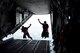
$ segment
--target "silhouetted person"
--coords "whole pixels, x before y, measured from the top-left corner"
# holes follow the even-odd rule
[[[22,26],[22,29],[21,29],[23,33],[24,33],[23,38],[27,38],[26,37],[27,34],[28,38],[32,39],[32,38],[29,33],[28,30],[28,29],[31,25],[31,24],[27,27]]]
[[[38,20],[39,22],[42,26],[43,27],[42,38],[44,37],[46,37],[44,38],[49,37],[48,29],[49,27],[46,21],[43,22],[45,23],[41,23],[39,19]]]

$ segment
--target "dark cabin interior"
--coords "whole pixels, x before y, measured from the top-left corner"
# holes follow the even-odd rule
[[[56,53],[80,53],[79,48],[80,50],[79,45],[80,45],[79,43],[80,37],[79,39],[80,31],[80,9],[79,4],[80,6],[80,1],[78,0],[0,0],[0,53],[50,53],[49,48],[49,46],[48,46],[47,46],[47,50],[43,50],[46,51],[48,52],[39,52],[42,51],[42,50],[38,50],[38,48],[36,49],[35,47],[33,51],[32,49],[33,52],[26,52],[26,48],[24,52],[20,52],[16,50],[20,49],[21,48],[18,48],[17,47],[19,47],[20,46],[16,46],[17,49],[14,48],[14,50],[10,50],[8,49],[8,52],[5,52],[7,49],[5,51],[4,48],[7,48],[6,45],[11,44],[9,43],[14,42],[12,38],[5,41],[1,40],[9,34],[12,34],[18,30],[18,28],[24,24],[31,16],[35,14],[35,15],[39,15],[50,14],[51,23],[52,29],[52,38],[54,39],[53,43],[54,47],[53,49],[55,52]],[[50,43],[49,42],[41,41],[42,42],[35,40],[34,41],[30,43],[34,44],[34,42],[37,43],[39,43],[39,42],[44,45],[41,47],[41,48],[39,47],[40,49],[43,48],[43,46],[45,46],[46,44],[49,45],[46,43]],[[20,19],[18,15],[16,14],[20,14],[22,15],[21,19],[22,18],[21,22]],[[25,13],[27,14],[25,19],[24,14]],[[23,42],[25,43],[22,45],[28,44],[27,42],[26,44],[24,40]],[[17,40],[17,43],[21,41],[22,40]],[[13,52],[11,51],[16,51],[18,52]],[[35,49],[36,51],[34,51]],[[38,52],[36,52],[37,50]],[[13,44],[15,43],[12,43]]]

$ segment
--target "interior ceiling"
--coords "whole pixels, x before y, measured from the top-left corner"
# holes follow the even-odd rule
[[[35,14],[48,14],[49,12],[49,7],[50,9],[49,5],[49,1],[51,0],[16,0],[17,4],[23,7],[28,9]]]

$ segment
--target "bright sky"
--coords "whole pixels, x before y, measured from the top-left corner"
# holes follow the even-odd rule
[[[50,21],[51,23],[50,18],[50,14],[46,15],[34,15],[26,22],[24,22],[26,23],[22,25],[26,27],[29,26],[31,24],[32,24],[30,28],[28,30],[30,35],[33,39],[34,40],[52,40],[52,33],[51,29],[51,25]],[[47,21],[47,22],[49,26],[49,30],[48,28],[49,32],[49,38],[45,38],[47,39],[41,37],[42,30],[42,26],[38,21],[39,18],[42,23],[45,21]],[[19,29],[13,34],[11,35],[15,38],[13,39],[23,39],[23,32],[21,30],[21,26],[20,29]],[[26,35],[27,39],[30,39],[27,37]]]

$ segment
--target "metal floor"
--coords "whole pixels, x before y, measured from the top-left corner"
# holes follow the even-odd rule
[[[45,40],[13,40],[11,41],[7,41],[7,43],[4,43],[0,45],[0,53],[50,53],[49,49],[50,51],[49,46],[49,41]]]

